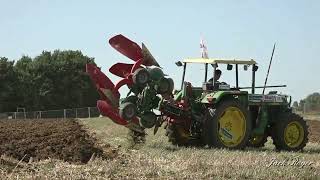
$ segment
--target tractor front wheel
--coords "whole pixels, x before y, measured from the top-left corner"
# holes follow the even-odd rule
[[[225,148],[232,149],[241,149],[245,147],[248,142],[251,129],[251,122],[248,111],[238,100],[234,99],[229,99],[220,102],[215,109],[208,109],[207,116],[205,123],[204,130],[204,134],[206,143],[211,147]]]
[[[305,147],[308,140],[308,128],[306,123],[307,122],[303,120],[303,118],[296,114],[292,113],[286,113],[284,114],[279,116],[279,118],[272,128],[272,135],[273,143],[275,146],[277,150],[296,151],[302,150]]]

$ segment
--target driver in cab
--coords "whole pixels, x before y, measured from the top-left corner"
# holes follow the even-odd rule
[[[222,73],[221,70],[217,69],[216,68],[214,79],[215,77],[215,81],[217,84],[221,83],[217,80],[219,80]],[[210,83],[213,83],[213,78],[211,78],[207,81]]]
[[[213,87],[213,78],[210,78],[208,81],[209,85],[210,83],[209,87],[212,87],[208,89],[230,89],[230,87],[227,83],[223,82],[219,82],[218,80],[220,79],[222,73],[221,70],[217,69],[216,68],[214,79],[215,77],[215,83]]]

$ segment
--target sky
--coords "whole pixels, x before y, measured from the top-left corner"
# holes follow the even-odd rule
[[[89,57],[94,57],[97,65],[116,83],[119,79],[107,71],[115,62],[132,63],[133,61],[114,50],[108,43],[108,39],[117,34],[122,34],[139,44],[143,41],[162,67],[164,72],[174,79],[176,88],[180,88],[182,72],[182,68],[176,67],[174,62],[187,58],[193,58],[200,57],[200,40],[202,36],[208,48],[209,58],[230,58],[253,59],[258,62],[259,68],[257,75],[256,85],[263,85],[272,51],[273,43],[277,44],[267,85],[274,85],[287,84],[286,88],[277,88],[279,93],[292,95],[293,100],[299,100],[311,93],[320,91],[320,68],[319,54],[320,50],[320,1],[314,0],[305,1],[285,0],[281,1],[273,0],[266,1],[250,0],[237,1],[195,0],[184,1],[180,0],[173,1],[165,0],[158,1],[146,0],[135,1],[131,0],[94,0],[90,1],[78,0],[32,0],[26,1],[20,0],[0,0],[0,55],[14,60],[19,58],[23,55],[34,57],[40,54],[43,50],[52,51],[56,49],[65,50],[80,50]],[[186,80],[191,82],[195,86],[200,86],[204,78],[204,67],[197,65],[187,67]],[[241,69],[239,77],[240,86],[251,86],[251,72]],[[234,85],[235,79],[234,72],[227,72],[226,67],[219,67],[222,71],[221,80]],[[119,92],[124,93],[128,89],[122,88]]]

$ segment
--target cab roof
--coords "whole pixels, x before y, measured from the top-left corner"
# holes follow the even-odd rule
[[[207,59],[203,58],[187,58],[189,59],[185,59],[181,62],[186,63],[194,63],[211,64],[238,64],[249,65],[258,64],[252,59],[248,60],[236,59],[225,59],[211,58]]]

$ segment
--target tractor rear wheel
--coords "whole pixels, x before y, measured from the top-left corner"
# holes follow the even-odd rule
[[[301,116],[298,115],[293,113],[287,113],[280,115],[278,120],[276,124],[272,127],[272,135],[273,143],[275,146],[277,150],[296,151],[302,150],[305,147],[308,140],[308,127],[306,123]]]
[[[205,140],[208,145],[212,147],[224,148],[233,149],[241,149],[245,147],[248,142],[252,124],[250,118],[248,111],[238,100],[234,99],[227,99],[218,104],[216,109],[208,109],[206,121],[205,120],[204,132]]]

